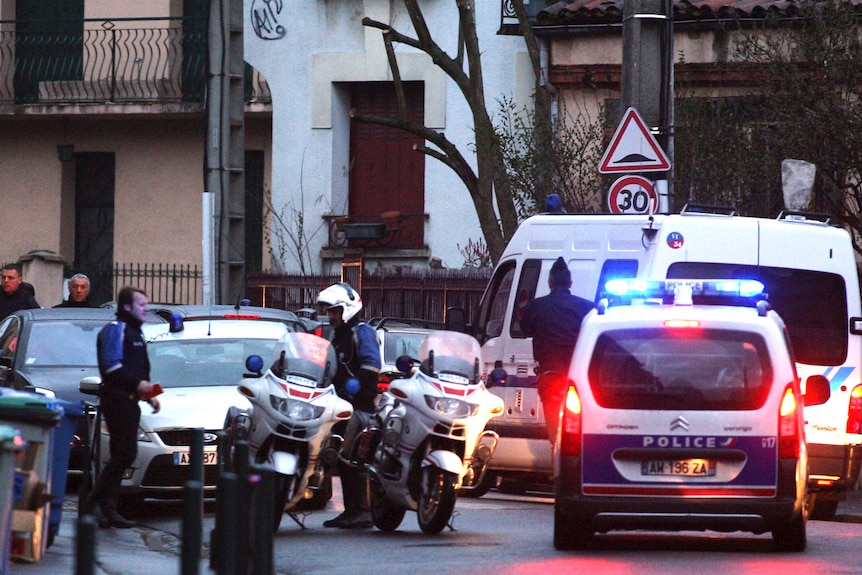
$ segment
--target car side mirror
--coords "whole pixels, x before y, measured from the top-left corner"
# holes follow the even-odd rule
[[[453,307],[449,307],[446,311],[446,315],[444,325],[444,330],[454,331],[462,333],[467,333],[466,313],[463,308]]]
[[[831,393],[829,379],[822,375],[811,375],[806,380],[806,392],[804,396],[804,405],[809,406],[825,404],[829,400]]]
[[[102,384],[101,378],[98,376],[89,376],[80,380],[79,385],[79,391],[84,394],[89,395],[99,396],[101,392]]]

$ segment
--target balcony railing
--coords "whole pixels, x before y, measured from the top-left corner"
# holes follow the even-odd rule
[[[69,26],[64,26],[62,32],[47,31],[45,26],[29,26],[26,22],[0,21],[0,104],[33,105],[123,103],[203,103],[206,85],[207,44],[206,27],[189,19],[166,18],[144,20],[149,26],[141,27],[142,19],[84,20],[82,29],[77,33],[69,33]],[[246,101],[271,102],[271,96],[266,82],[260,74],[246,65]]]

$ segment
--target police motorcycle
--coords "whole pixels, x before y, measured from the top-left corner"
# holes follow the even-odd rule
[[[364,468],[371,476],[371,512],[374,524],[379,530],[390,531],[397,529],[408,510],[417,512],[419,526],[424,533],[433,534],[440,532],[450,521],[459,491],[474,488],[480,485],[498,440],[497,433],[484,429],[490,418],[503,414],[503,400],[488,391],[489,387],[503,383],[506,373],[501,369],[493,370],[486,385],[480,377],[482,364],[480,344],[470,335],[449,331],[431,331],[421,345],[417,359],[401,355],[396,364],[406,377],[393,380],[379,399],[378,410],[354,442],[351,453],[343,454],[351,464]]]
[[[252,405],[247,411],[233,406],[227,412],[224,425],[225,440],[223,450],[226,467],[233,468],[233,446],[239,441],[248,441],[251,462],[270,465],[275,473],[275,518],[274,529],[278,530],[284,511],[302,527],[296,511],[324,509],[332,494],[332,469],[337,460],[342,438],[330,432],[336,423],[348,420],[354,412],[351,404],[338,396],[331,381],[336,371],[337,361],[334,349],[329,341],[309,333],[287,333],[274,346],[271,367],[263,374],[263,359],[255,354],[245,359],[248,372],[238,385],[238,391],[249,399]]]

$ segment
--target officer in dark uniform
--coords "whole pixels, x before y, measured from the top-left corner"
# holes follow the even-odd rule
[[[121,516],[117,511],[120,486],[125,469],[131,466],[137,456],[137,435],[141,413],[139,405],[140,400],[146,400],[152,406],[154,413],[160,410],[159,399],[152,397],[154,384],[150,382],[150,366],[146,347],[141,328],[146,318],[148,299],[145,291],[132,287],[125,287],[118,293],[116,320],[105,326],[98,336],[97,350],[99,369],[102,380],[100,407],[110,435],[110,459],[101,474],[93,492],[86,502],[86,506],[96,517],[100,527],[132,528],[136,523]]]
[[[552,266],[548,278],[549,294],[533,300],[520,319],[521,328],[525,335],[532,336],[533,356],[538,363],[537,372],[539,376],[539,392],[548,426],[549,439],[553,444],[555,440],[560,406],[566,390],[562,384],[565,380],[583,319],[594,306],[593,302],[571,294],[570,290],[572,283],[571,274],[563,258],[559,256]]]
[[[334,332],[332,343],[338,357],[338,368],[333,380],[338,395],[350,401],[355,409],[344,431],[343,451],[349,453],[355,438],[375,409],[378,375],[382,364],[375,330],[366,323],[360,321],[359,314],[363,307],[360,295],[348,283],[337,283],[323,290],[318,297],[318,305],[325,309]],[[370,510],[369,478],[367,474],[345,463],[339,463],[339,470],[345,511],[334,518],[324,522],[323,526],[347,529],[368,528],[374,526]],[[352,389],[351,384],[358,384]]]

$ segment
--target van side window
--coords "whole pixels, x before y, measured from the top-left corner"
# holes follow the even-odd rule
[[[605,283],[610,280],[617,279],[633,278],[637,277],[638,264],[638,260],[616,260],[608,259],[603,264],[594,300],[594,302],[598,302],[601,298]]]
[[[521,272],[518,284],[517,299],[512,311],[510,335],[514,338],[525,338],[520,325],[520,318],[529,304],[536,296],[537,287],[542,265],[542,261],[537,259],[525,260]]]
[[[476,328],[476,336],[480,343],[484,343],[489,339],[502,335],[504,321],[506,316],[506,311],[515,274],[515,261],[499,266],[490,282],[488,290],[483,297],[482,303]]]
[[[668,267],[667,278],[720,279],[757,279],[764,284],[770,305],[784,319],[796,359],[800,363],[812,365],[841,365],[846,361],[848,348],[848,314],[845,282],[840,275],[824,272],[786,268],[741,265],[721,263],[677,262]]]

